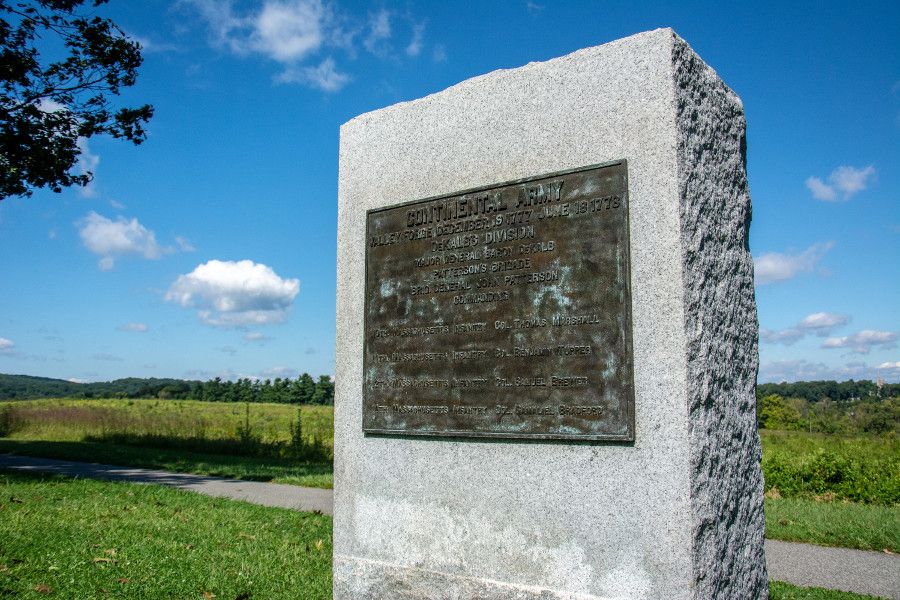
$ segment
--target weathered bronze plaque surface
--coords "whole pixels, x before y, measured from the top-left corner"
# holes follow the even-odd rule
[[[634,417],[627,166],[623,162],[552,174],[369,211],[367,217],[364,354],[363,430],[370,433],[411,435],[633,441]]]

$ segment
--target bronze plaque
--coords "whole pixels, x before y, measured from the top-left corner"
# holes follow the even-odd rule
[[[634,416],[627,166],[622,162],[545,175],[369,211],[367,215],[364,352],[363,430],[370,433],[435,436],[634,441]]]

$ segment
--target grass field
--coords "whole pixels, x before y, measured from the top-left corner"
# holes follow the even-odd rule
[[[8,435],[0,438],[0,452],[106,463],[327,488],[332,487],[333,408],[302,406],[301,450],[296,437],[297,407],[279,404],[250,404],[239,404],[165,400],[112,400],[52,399],[0,403],[0,432]],[[766,514],[769,538],[863,549],[900,551],[900,443],[896,435],[837,436],[765,430],[761,432],[763,443],[763,466],[767,487]]]
[[[812,588],[800,587],[781,582],[770,582],[770,600],[877,600],[876,596],[862,595],[819,588]]]
[[[900,553],[900,506],[866,505],[841,501],[825,502],[799,498],[773,499],[768,497],[765,501],[766,523],[766,536],[771,539],[812,543],[821,545]]]
[[[312,600],[331,598],[331,518],[319,515],[263,507],[155,486],[70,479],[55,476],[0,472],[0,598],[158,599],[167,598],[210,600],[214,598],[239,600],[297,598]],[[772,582],[771,600],[862,600],[870,597]]]
[[[168,400],[68,399],[47,399],[0,403],[0,435],[3,430],[3,414],[7,422],[6,437],[0,436],[0,451],[51,458],[89,461],[228,477],[328,488],[332,487],[333,413],[332,407],[302,406],[302,432],[297,436],[298,407],[279,404],[242,404]]]
[[[263,507],[155,486],[0,473],[0,598],[75,598],[86,600],[106,598],[287,599],[323,599],[331,597],[331,519],[320,515]]]

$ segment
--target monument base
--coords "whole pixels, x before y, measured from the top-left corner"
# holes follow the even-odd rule
[[[334,598],[410,600],[470,600],[479,599],[502,600],[610,600],[592,595],[563,592],[532,586],[522,586],[484,579],[449,575],[445,573],[349,557],[334,556]]]

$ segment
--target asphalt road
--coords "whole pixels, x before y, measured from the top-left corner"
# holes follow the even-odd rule
[[[0,469],[54,473],[70,476],[137,483],[165,485],[217,497],[226,497],[262,505],[333,514],[332,490],[266,483],[144,469],[0,454]],[[834,589],[900,600],[900,555],[767,540],[766,551],[769,579],[799,585]]]

